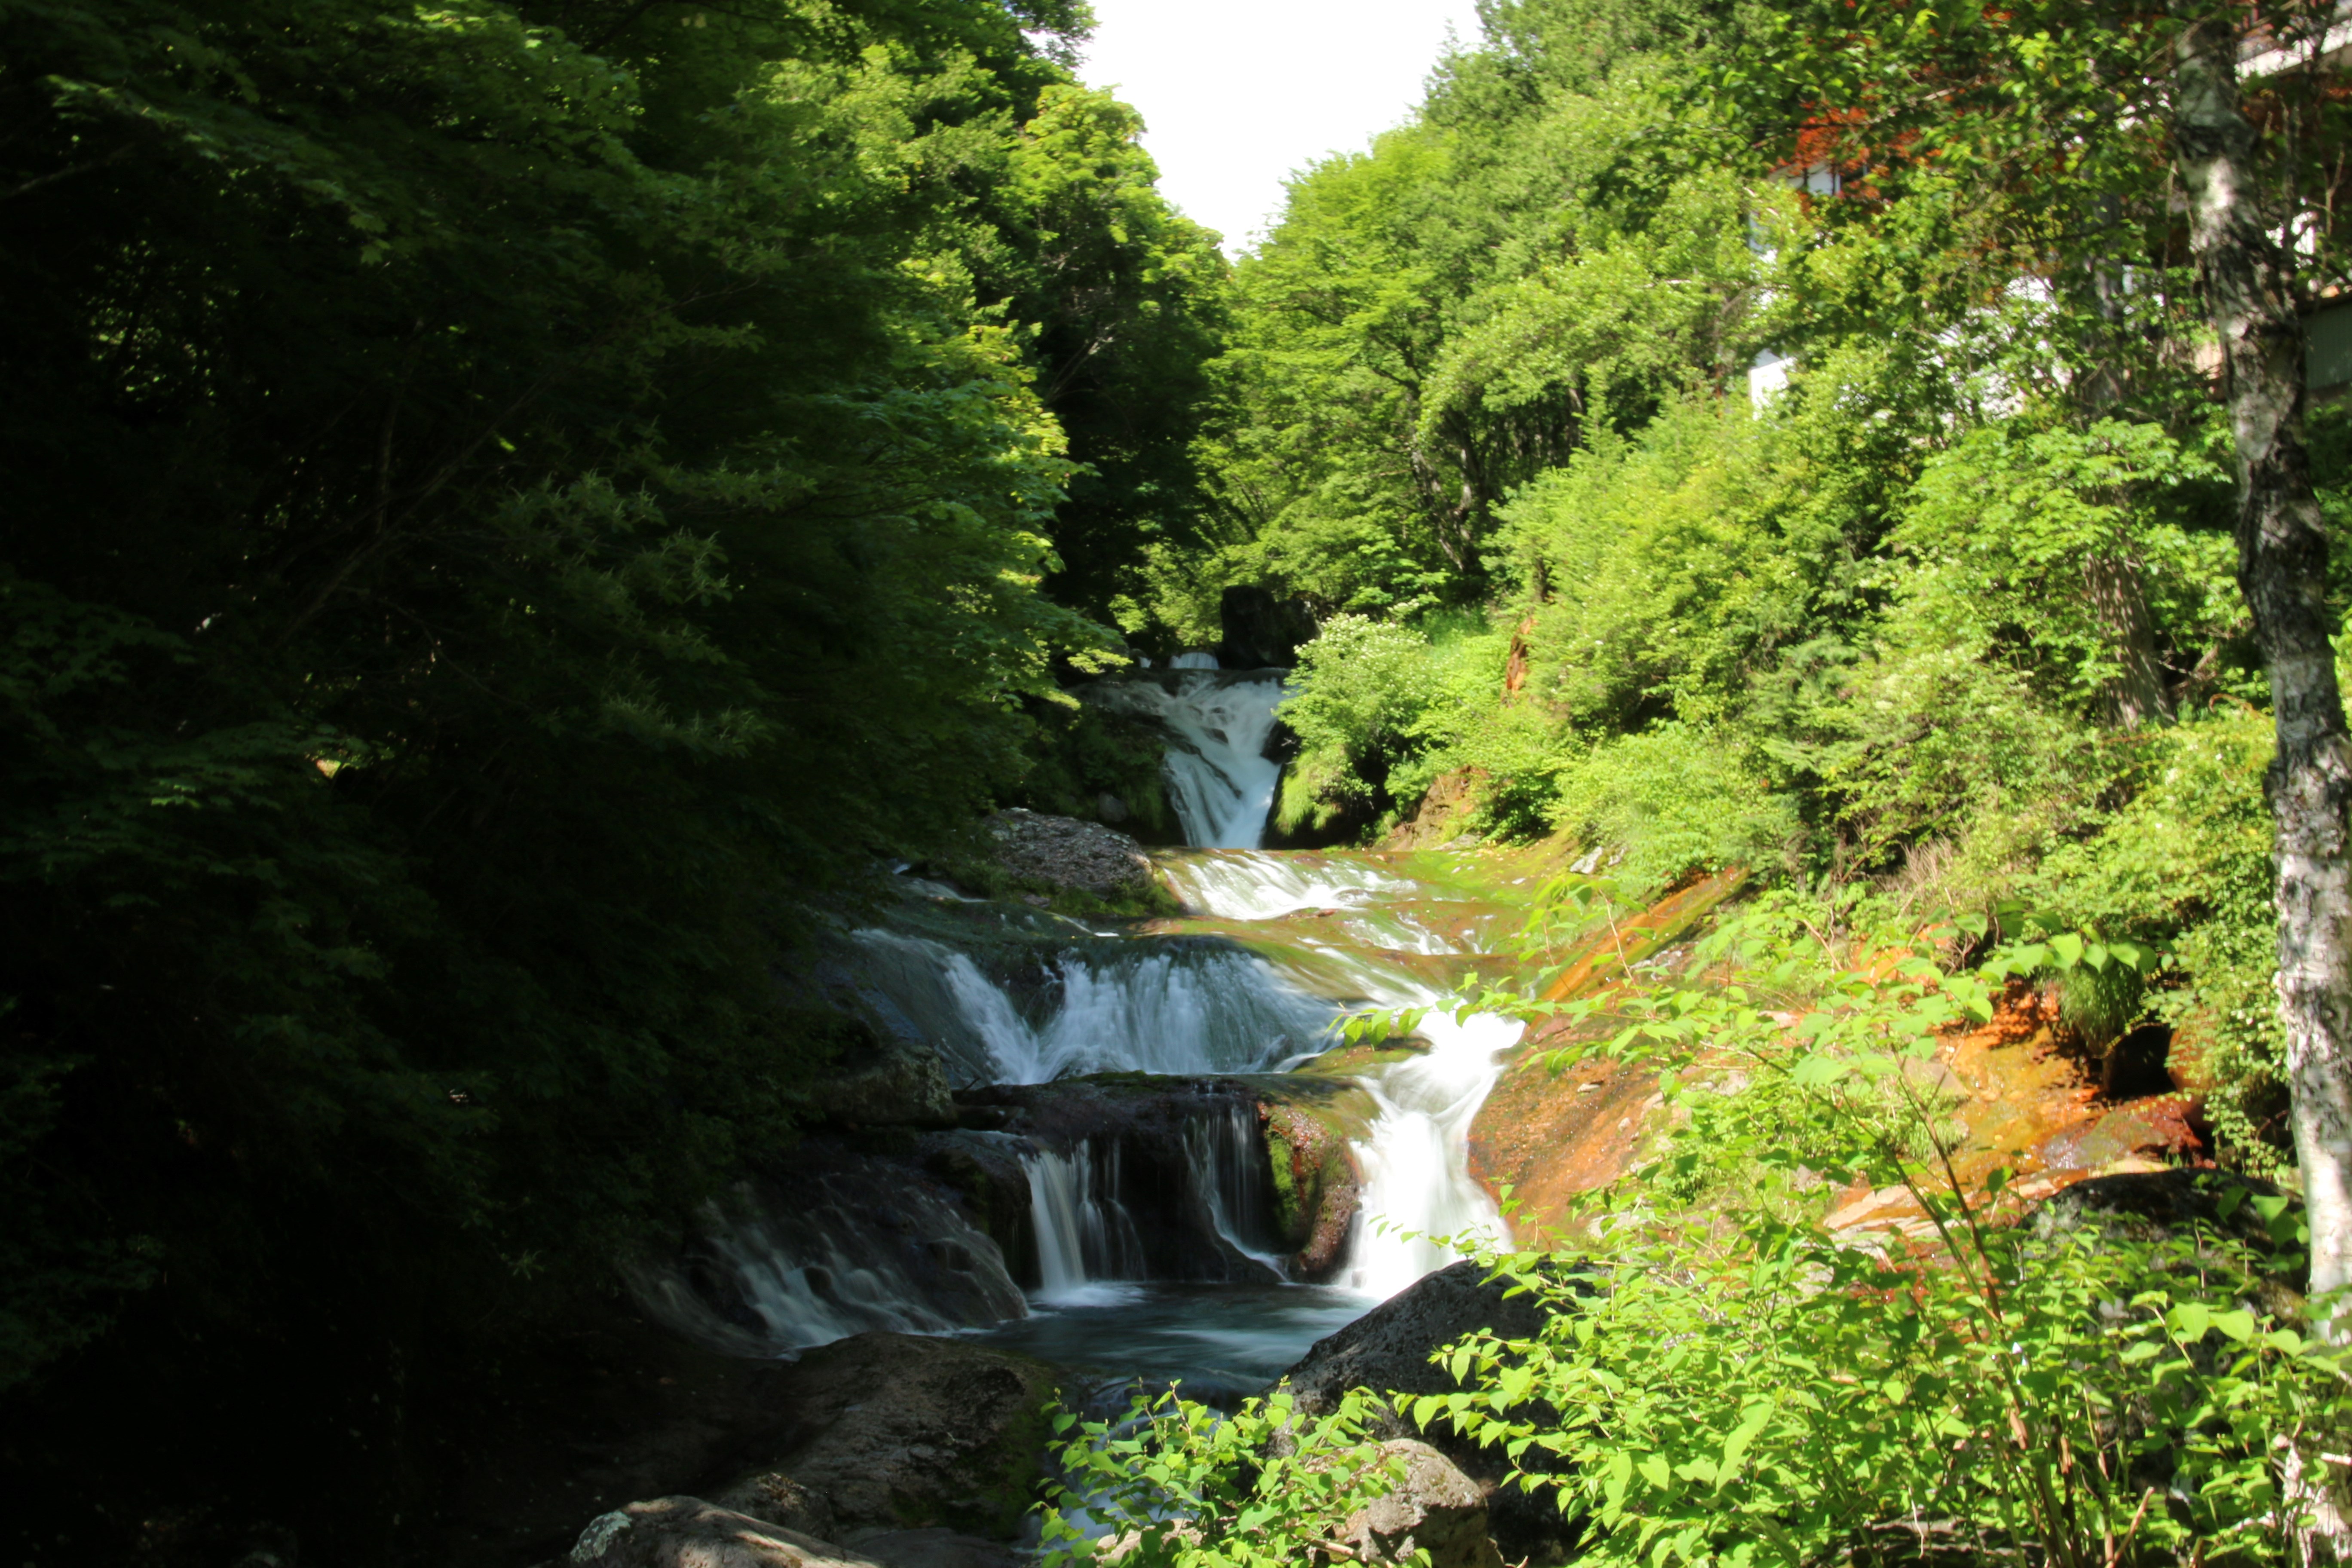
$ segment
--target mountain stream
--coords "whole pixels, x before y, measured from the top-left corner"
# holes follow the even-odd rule
[[[1151,720],[1166,735],[1168,795],[1192,847],[1156,852],[1154,865],[1186,912],[1113,931],[1007,907],[1002,925],[1024,930],[1018,952],[966,950],[927,929],[887,925],[857,932],[870,996],[903,1034],[936,1047],[965,1100],[1057,1084],[1079,1093],[1150,1093],[1156,1083],[1207,1097],[1156,1145],[1109,1126],[1063,1137],[959,1131],[965,1148],[1018,1162],[1029,1193],[1020,1243],[1001,1249],[936,1197],[883,1204],[887,1178],[845,1167],[815,1182],[790,1213],[736,1223],[714,1239],[705,1265],[728,1274],[737,1348],[786,1352],[869,1328],[971,1333],[1067,1368],[1103,1390],[1181,1380],[1192,1396],[1224,1400],[1257,1392],[1320,1338],[1456,1257],[1438,1237],[1505,1234],[1502,1218],[1467,1169],[1467,1133],[1520,1026],[1498,1016],[1428,1012],[1407,1049],[1360,1052],[1342,1074],[1328,1066],[1350,1012],[1435,1005],[1477,956],[1502,910],[1488,893],[1372,852],[1278,852],[1258,848],[1280,776],[1268,754],[1285,671],[1221,671],[1191,664],[1097,685],[1087,698]],[[1203,1082],[1281,1085],[1291,1073],[1361,1093],[1348,1137],[1359,1198],[1342,1248],[1305,1280],[1276,1226],[1269,1142],[1246,1098],[1216,1098]],[[932,886],[923,896],[983,915],[952,889]]]

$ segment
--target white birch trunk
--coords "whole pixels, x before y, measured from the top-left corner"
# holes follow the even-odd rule
[[[2239,479],[2238,574],[2270,672],[2278,741],[2268,785],[2275,819],[2280,1007],[2286,1035],[2293,1126],[2312,1235],[2312,1286],[2315,1294],[2352,1282],[2352,862],[2347,862],[2347,801],[2352,801],[2352,762],[2324,600],[2327,547],[2304,440],[2303,332],[2293,291],[2292,259],[2277,244],[2260,199],[2256,131],[2241,110],[2232,14],[2196,0],[2173,0],[2182,25],[2175,47],[2175,132],[2179,172],[2189,201],[2191,237],[2210,319],[2222,348]],[[2345,1339],[2352,1320],[2335,1316],[2330,1337]]]

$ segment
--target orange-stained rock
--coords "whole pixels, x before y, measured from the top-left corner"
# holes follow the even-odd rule
[[[2071,1046],[2052,997],[2020,984],[2000,999],[1990,1023],[1945,1037],[1933,1060],[1915,1063],[1914,1080],[1961,1135],[1951,1166],[1967,1190],[1979,1195],[1995,1169],[2009,1172],[2009,1189],[1995,1208],[2005,1217],[2090,1175],[2163,1169],[2204,1158],[2192,1096],[2176,1093],[2117,1101],[2100,1099],[2097,1065]],[[1471,1129],[1470,1170],[1492,1192],[1508,1184],[1520,1204],[1519,1229],[1559,1226],[1568,1199],[1621,1178],[1651,1152],[1665,1124],[1654,1071],[1589,1060],[1554,1078],[1540,1061],[1545,1047],[1567,1043],[1561,1026],[1540,1031],[1502,1077]],[[1662,946],[1659,931],[1680,931],[1672,919],[1710,890],[1701,883],[1619,928],[1626,947],[1585,953],[1550,988],[1552,996],[1595,994],[1638,958],[1635,941]],[[1832,1229],[1933,1237],[1934,1227],[1907,1189],[1851,1189],[1830,1197],[1828,1221]]]
[[[1525,689],[1529,672],[1529,650],[1528,639],[1532,636],[1537,625],[1537,616],[1530,613],[1515,629],[1507,650],[1504,688],[1506,698],[1516,697]]]
[[[1517,1237],[1526,1243],[1535,1229],[1555,1229],[1562,1221],[1567,1199],[1616,1180],[1637,1163],[1654,1114],[1661,1108],[1655,1071],[1591,1061],[1571,1068],[1555,1079],[1532,1051],[1503,1074],[1473,1124],[1469,1139],[1469,1173],[1492,1193],[1507,1184],[1520,1206],[1512,1222]]]
[[[2203,1157],[2204,1146],[2190,1123],[2195,1105],[2188,1096],[2162,1095],[2116,1102],[2099,1099],[2099,1067],[2068,1047],[2053,997],[2019,984],[2001,998],[1990,1023],[1946,1037],[1936,1059],[1948,1071],[1947,1090],[1957,1099],[1948,1112],[1965,1135],[1952,1157],[1952,1169],[1972,1198],[1980,1197],[1992,1171],[2009,1171],[2010,1184],[1991,1210],[2002,1218],[2015,1217],[2024,1207],[2093,1175],[2157,1171]],[[1934,1227],[1907,1190],[1895,1187],[1840,1194],[1825,1220],[1832,1230],[1895,1232],[1920,1240],[1934,1235]]]
[[[2105,1110],[2044,1141],[2033,1152],[2046,1169],[2105,1169],[2129,1156],[2193,1156],[2203,1152],[2203,1144],[2188,1120],[2192,1104],[2186,1096],[2166,1095],[2134,1100]]]
[[[1734,867],[1699,879],[1669,893],[1638,914],[1620,920],[1583,938],[1564,958],[1563,969],[1541,992],[1546,1000],[1557,1001],[1594,993],[1624,975],[1631,965],[1649,957],[1715,910],[1746,880],[1746,869]]]
[[[1521,1237],[1559,1223],[1567,1198],[1613,1182],[1636,1164],[1662,1106],[1655,1070],[1586,1061],[1555,1078],[1543,1062],[1547,1049],[1567,1043],[1564,1022],[1539,1026],[1506,1068],[1474,1121],[1469,1137],[1470,1173],[1492,1193],[1507,1184],[1521,1208],[1514,1225]],[[1562,955],[1563,968],[1542,993],[1549,1001],[1603,994],[1634,964],[1655,958],[1723,902],[1744,881],[1745,872],[1736,868],[1697,879],[1640,912],[1587,936]]]

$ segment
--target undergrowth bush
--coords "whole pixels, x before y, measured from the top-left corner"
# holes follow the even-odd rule
[[[2224,1184],[2214,1194],[2224,1226],[2154,1240],[2086,1219],[2027,1218],[2003,1172],[1964,1179],[1927,1063],[1940,1031],[1987,1017],[2009,979],[2114,959],[2079,934],[1998,947],[1973,970],[1948,973],[1934,958],[1964,931],[1856,926],[1857,897],[1829,907],[1778,892],[1724,921],[1699,946],[1688,981],[1559,1003],[1489,988],[1459,1003],[1567,1026],[1553,1068],[1591,1058],[1656,1071],[1675,1129],[1659,1161],[1570,1209],[1575,1254],[1537,1247],[1486,1258],[1494,1275],[1549,1308],[1544,1330],[1524,1340],[1477,1332],[1436,1354],[1462,1387],[1397,1404],[1405,1416],[1497,1447],[1512,1468],[1505,1484],[1554,1496],[1588,1564],[2008,1562],[2070,1567],[2293,1561],[2312,1500],[2298,1478],[2352,1426],[2340,1355],[2305,1337],[2294,1280],[2301,1235],[2288,1200]],[[1150,1562],[1180,1565],[1344,1560],[1331,1532],[1360,1493],[1297,1485],[1274,1451],[1282,1416],[1261,1404],[1229,1424],[1171,1395],[1138,1405],[1127,1426],[1085,1428],[1065,1461],[1093,1481],[1096,1527],[1139,1532]],[[1907,1192],[1916,1215],[1908,1229],[1864,1235],[1830,1231],[1820,1217],[1837,1192]],[[1292,1423],[1300,1445],[1346,1446],[1360,1427]],[[1072,1563],[1089,1550],[1065,1519],[1055,1560]],[[1554,891],[1590,910],[1599,895],[1578,880]],[[1360,1036],[1411,1025],[1397,1016],[1357,1020]],[[1677,1210],[1658,1201],[1669,1190],[1696,1195]],[[1559,926],[1556,909],[1539,911],[1531,931]]]
[[[1771,790],[1759,763],[1735,737],[1712,730],[1675,722],[1604,742],[1559,773],[1553,824],[1608,856],[1620,883],[1635,897],[1652,893],[1689,872],[1736,865],[1767,870],[1790,861],[1801,826],[1792,800]]]

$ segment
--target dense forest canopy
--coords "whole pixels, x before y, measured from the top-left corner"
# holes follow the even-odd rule
[[[806,925],[805,900],[903,847],[935,845],[1018,784],[1056,659],[1087,666],[1114,639],[1087,618],[1155,539],[1190,537],[1190,440],[1226,268],[1213,238],[1160,200],[1133,112],[1072,78],[1083,7],[947,3],[395,6],[109,0],[0,7],[7,527],[0,984],[10,1038],[1,1088],[0,1381],[21,1381],[132,1306],[148,1355],[188,1364],[271,1343],[293,1358],[471,1322],[608,1270],[613,1249],[784,1142],[827,1036],[777,1012],[770,974]]]
[[[402,1417],[310,1410],[301,1380],[483,1342],[611,1279],[614,1258],[789,1142],[837,1036],[778,994],[824,899],[854,901],[876,865],[949,847],[992,805],[1082,808],[1139,763],[1068,700],[1074,679],[1215,642],[1225,590],[1266,590],[1315,617],[1285,716],[1299,742],[1279,813],[1294,841],[1335,842],[1393,827],[1443,778],[1467,793],[1480,836],[1570,835],[1635,894],[1729,865],[1854,907],[2103,936],[2169,959],[2069,984],[2069,1017],[2103,1039],[2158,1018],[2201,1076],[2221,1158],[2261,1173],[2290,1163],[2264,775],[2275,717],[2234,538],[2242,484],[2172,147],[2166,16],[2060,4],[1961,16],[1931,37],[1811,5],[1493,0],[1406,123],[1295,175],[1280,222],[1238,265],[1158,194],[1136,112],[1074,76],[1083,0],[0,0],[0,469],[8,481],[0,615],[0,1388],[64,1405],[166,1386],[184,1415],[265,1355],[286,1379],[239,1418],[375,1443]],[[2340,290],[2341,85],[2315,67],[2249,80],[2276,255],[2305,310]],[[2352,523],[2352,416],[2315,408],[2308,465],[2329,533]],[[355,1535],[404,1506],[390,1469],[350,1513]]]
[[[1618,0],[1527,0],[1486,7],[1487,42],[1443,62],[1416,120],[1296,177],[1283,220],[1237,270],[1221,406],[1200,441],[1220,530],[1198,546],[1153,546],[1151,612],[1199,637],[1223,581],[1263,582],[1302,597],[1326,620],[1288,714],[1306,748],[1286,779],[1282,815],[1296,831],[1353,832],[1407,815],[1441,773],[1472,779],[1484,830],[1508,836],[1565,830],[1601,847],[1637,887],[1735,863],[1927,911],[1996,910],[2160,942],[2180,963],[2144,999],[2219,1061],[2218,1114],[2235,1157],[2267,1169],[2284,1144],[2279,1035],[2270,1016],[2267,685],[2239,585],[2231,439],[2171,164],[2165,22],[2059,5],[1905,31],[1825,7],[1660,6]],[[2341,106],[2306,74],[2256,85],[2302,300],[2315,309],[2341,279],[2329,203]],[[2326,404],[2312,415],[2312,462],[2327,517],[2347,516],[2345,419]]]

